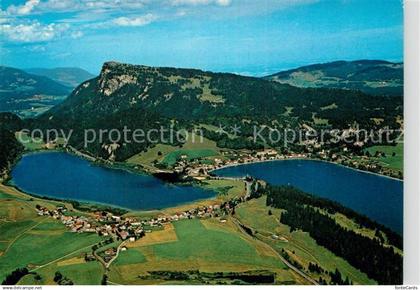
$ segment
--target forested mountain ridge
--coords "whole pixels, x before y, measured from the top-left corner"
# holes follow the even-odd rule
[[[100,75],[79,85],[65,101],[33,120],[33,126],[43,128],[57,128],[74,129],[79,132],[86,128],[101,129],[121,129],[126,126],[133,130],[140,128],[145,130],[173,124],[183,128],[190,128],[195,124],[206,124],[231,126],[239,124],[243,127],[240,133],[242,139],[233,140],[217,140],[221,145],[229,143],[229,148],[260,148],[261,145],[245,146],[249,141],[253,125],[262,126],[298,127],[303,123],[316,124],[319,120],[335,128],[347,128],[355,123],[366,128],[388,126],[394,128],[400,128],[398,121],[402,115],[403,97],[373,96],[357,91],[317,88],[299,88],[258,78],[225,73],[215,73],[192,69],[163,68],[108,62],[103,65]],[[121,144],[116,160],[123,160],[148,148],[148,142],[140,144]],[[71,146],[80,148],[83,137],[74,133]],[[99,155],[103,144],[90,144],[89,152]],[[204,135],[213,140],[219,137],[208,132]]]
[[[0,179],[6,175],[8,170],[13,163],[20,155],[23,151],[23,146],[18,141],[15,137],[14,133],[22,128],[23,124],[22,120],[17,116],[11,113],[0,113]]]
[[[54,117],[58,116],[72,118],[77,115],[78,119],[85,117],[90,119],[104,117],[109,114],[132,109],[139,109],[153,111],[164,117],[197,120],[225,117],[273,118],[285,114],[303,121],[313,121],[314,116],[330,120],[330,124],[337,126],[346,126],[355,121],[359,123],[370,122],[372,118],[380,118],[392,124],[397,116],[402,114],[402,97],[375,97],[356,91],[311,88],[305,89],[269,81],[258,78],[248,77],[225,73],[214,73],[191,69],[161,68],[106,62],[99,76],[82,84],[73,91],[66,101],[46,113],[43,117]]]
[[[12,113],[6,112],[0,112],[0,128],[15,132],[21,129],[24,125],[24,123],[22,119],[21,119],[16,115]]]
[[[15,137],[14,133],[0,126],[0,141],[1,139],[0,146],[0,179],[6,175],[10,167],[13,163],[20,155],[23,151],[23,147],[18,141]]]
[[[314,87],[335,88],[359,90],[369,94],[378,95],[403,95],[403,63],[396,63],[379,60],[359,60],[357,61],[337,61],[328,63],[309,65],[281,72],[265,77],[267,79],[299,87]]]

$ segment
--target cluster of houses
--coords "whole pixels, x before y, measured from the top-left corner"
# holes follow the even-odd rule
[[[183,211],[169,215],[162,215],[152,219],[148,221],[148,224],[152,226],[161,226],[167,223],[185,219],[192,219],[197,218],[201,219],[210,218],[219,218],[220,222],[225,222],[226,220],[224,217],[230,214],[234,211],[234,207],[239,203],[243,201],[241,197],[239,197],[223,203],[221,204],[206,205]]]
[[[101,247],[98,245],[93,248],[92,254],[85,253],[85,261],[99,260],[107,268],[117,256],[119,251],[127,250],[125,242],[133,242],[150,232],[155,228],[160,228],[165,224],[180,220],[197,218],[201,219],[212,218],[217,218],[221,223],[225,223],[228,215],[234,214],[235,207],[246,200],[246,196],[241,197],[235,197],[219,204],[204,205],[167,215],[163,214],[147,220],[138,220],[132,217],[123,217],[104,211],[97,211],[81,216],[75,215],[64,206],[58,206],[52,210],[40,205],[36,205],[36,210],[39,216],[48,216],[60,221],[73,232],[80,233],[95,233],[101,236],[108,236],[109,238],[100,243],[111,243],[116,240],[120,240],[125,241],[118,247],[112,247],[100,252],[95,251]]]
[[[94,212],[94,221],[99,224],[97,231],[99,235],[106,236],[115,236],[123,240],[128,240],[132,242],[140,238],[144,235],[143,223],[139,222],[134,218],[130,217],[123,217],[107,212],[101,211]]]
[[[377,160],[363,156],[363,148],[370,145],[370,140],[376,139],[375,134],[383,134],[385,131],[381,129],[374,133],[364,133],[355,126],[347,129],[328,131],[324,134],[317,131],[307,124],[303,124],[300,132],[304,137],[297,143],[302,149],[295,148],[296,153],[291,152],[283,153],[271,148],[259,151],[253,151],[245,150],[241,151],[231,150],[225,150],[221,152],[221,156],[213,159],[209,163],[199,159],[193,160],[188,160],[187,156],[182,156],[175,165],[174,171],[199,180],[203,180],[209,177],[211,171],[225,167],[248,163],[260,162],[274,160],[281,160],[295,158],[313,158],[338,163],[355,168],[374,172],[395,177],[399,177],[402,173],[393,171],[387,168],[382,168]]]
[[[229,158],[215,158],[213,164],[207,164],[197,161],[188,162],[182,159],[181,159],[175,164],[174,171],[178,173],[183,173],[187,175],[196,179],[201,180],[206,179],[211,171],[226,167],[249,163],[250,163],[279,160],[294,158],[307,158],[309,154],[303,153],[292,153],[285,155],[278,153],[277,150],[271,149],[266,149],[266,150],[254,152],[244,152],[226,151],[222,152],[222,156],[223,155],[229,156]]]
[[[162,215],[149,219],[140,221],[132,217],[121,217],[105,211],[96,211],[90,216],[79,216],[66,214],[68,211],[65,206],[59,206],[52,210],[36,204],[37,215],[44,216],[49,216],[60,221],[73,232],[81,233],[85,232],[96,233],[101,236],[110,236],[110,237],[133,242],[142,237],[147,233],[151,232],[153,228],[157,228],[162,226],[167,223],[184,219],[203,218],[218,218],[222,222],[226,222],[225,216],[233,212],[236,205],[244,201],[245,197],[237,197],[220,204],[201,206],[169,215]]]
[[[123,218],[119,216],[116,216],[106,212],[97,212],[93,213],[93,217],[87,216],[66,215],[67,210],[64,206],[60,206],[53,210],[49,210],[48,208],[38,205],[36,207],[38,215],[45,216],[50,216],[55,219],[59,220],[68,228],[73,232],[81,233],[85,232],[96,233],[101,236],[110,236],[124,240],[134,241],[144,235],[143,224],[137,221],[133,218]]]

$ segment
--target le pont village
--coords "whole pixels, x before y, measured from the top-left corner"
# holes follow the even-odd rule
[[[97,247],[92,248],[92,254],[87,254],[86,259],[97,259],[108,268],[111,261],[117,256],[119,251],[124,251],[128,248],[125,247],[126,243],[134,242],[155,230],[159,230],[169,223],[185,219],[199,219],[214,218],[218,219],[220,223],[225,223],[228,216],[234,213],[237,205],[247,200],[248,195],[240,197],[236,197],[219,204],[215,202],[211,205],[201,206],[179,212],[169,215],[161,214],[151,218],[140,220],[134,217],[126,217],[118,215],[105,211],[97,211],[83,215],[73,215],[76,213],[63,206],[58,206],[52,210],[36,204],[36,211],[39,216],[46,216],[61,221],[71,232],[80,233],[90,233],[109,238],[105,240],[105,244],[117,241],[122,241],[117,247],[112,247],[100,254],[96,253]]]
[[[60,206],[53,210],[37,205],[36,209],[39,216],[49,216],[60,221],[73,232],[80,233],[96,233],[101,236],[112,236],[119,239],[124,240],[134,241],[142,237],[147,233],[152,231],[152,229],[162,227],[164,224],[184,219],[203,218],[218,218],[222,224],[225,220],[223,217],[231,213],[236,205],[241,201],[241,198],[236,198],[221,204],[217,204],[206,206],[202,206],[170,215],[158,215],[157,217],[140,221],[132,217],[128,217],[118,216],[106,211],[94,212],[89,216],[67,215],[68,211],[66,207]]]

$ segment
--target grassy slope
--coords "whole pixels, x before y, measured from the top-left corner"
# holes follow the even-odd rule
[[[230,263],[249,264],[257,264],[266,266],[283,267],[282,263],[275,259],[265,258],[259,256],[253,247],[236,235],[225,231],[211,230],[205,228],[199,220],[193,220],[191,221],[183,221],[175,223],[175,227],[178,239],[178,241],[172,243],[156,245],[153,247],[155,255],[158,257],[174,260],[192,260],[193,257],[211,262],[229,261]]]
[[[201,140],[199,136],[194,135],[194,140],[193,137],[189,138],[185,144],[181,147],[177,147],[163,144],[158,144],[154,147],[147,150],[147,152],[140,153],[133,156],[127,160],[128,163],[145,166],[147,168],[153,167],[153,163],[156,159],[159,163],[165,162],[171,165],[176,162],[176,158],[184,154],[188,155],[190,158],[194,158],[212,156],[217,156],[219,153],[219,148],[217,147],[215,142],[205,138]],[[160,151],[161,155],[158,154]]]
[[[92,274],[85,276],[85,273],[89,273],[98,267],[89,264],[88,268],[75,266],[64,268],[57,265],[60,259],[67,259],[73,255],[80,255],[81,253],[89,251],[91,245],[99,241],[101,238],[94,234],[78,234],[68,232],[64,226],[60,222],[48,217],[40,217],[36,215],[35,208],[35,204],[41,204],[50,208],[54,207],[56,203],[34,199],[7,187],[0,186],[0,239],[1,243],[0,266],[0,282],[4,279],[7,274],[19,267],[26,267],[29,265],[31,269],[38,266],[49,264],[35,271],[42,276],[44,282],[51,284],[55,271],[60,270],[63,274],[68,271],[68,277],[77,284],[83,284],[90,281],[95,282],[99,279],[99,283],[102,276],[98,271],[98,278]],[[34,275],[29,275],[23,282],[40,284],[33,280]]]
[[[271,269],[279,274],[279,282],[301,283],[300,278],[284,268],[280,260],[268,249],[256,244],[248,237],[243,235],[231,224],[220,224],[217,220],[206,221],[193,220],[178,222],[169,234],[163,231],[158,231],[151,233],[160,235],[158,239],[153,240],[146,245],[136,246],[121,254],[112,267],[111,278],[120,283],[137,283],[137,274],[154,269],[166,269],[170,270],[197,269],[204,271],[244,271],[254,269]],[[0,258],[0,278],[4,279],[5,275],[18,267],[31,266],[31,268],[42,266],[34,271],[43,278],[39,281],[34,280],[35,275],[28,275],[21,280],[19,284],[55,284],[53,280],[55,271],[59,271],[76,284],[99,284],[104,272],[101,266],[96,262],[84,263],[83,254],[90,251],[90,246],[100,240],[96,235],[68,233],[61,223],[50,218],[36,216],[34,208],[37,203],[51,208],[56,206],[56,202],[45,201],[34,199],[13,189],[1,185],[0,190],[0,209],[2,230],[0,249],[4,252],[10,243],[10,247]],[[229,187],[224,197],[242,193],[241,184],[231,184],[232,182],[219,181],[209,185],[219,188]],[[203,257],[203,251],[208,252]],[[186,262],[185,256],[190,257]]]
[[[271,245],[277,250],[285,249],[292,258],[297,261],[307,269],[309,262],[316,263],[328,271],[334,271],[337,267],[345,278],[346,275],[352,280],[354,284],[374,284],[375,282],[371,280],[363,273],[353,267],[343,259],[336,256],[326,249],[318,245],[308,234],[301,231],[295,231],[290,234],[290,229],[287,225],[280,224],[278,219],[282,210],[267,207],[265,204],[266,196],[258,199],[250,201],[239,206],[236,212],[237,217],[246,225],[258,230],[259,235],[263,240]],[[271,239],[271,234],[275,234],[288,240],[286,241]],[[318,280],[319,275],[309,274]],[[272,211],[273,215],[268,215],[269,208]]]
[[[386,157],[381,157],[377,158],[373,157],[371,158],[381,162],[383,166],[399,170],[403,170],[403,153],[404,145],[403,143],[399,143],[395,146],[374,146],[367,149],[372,156],[374,156],[375,152],[378,151],[384,152],[386,155]],[[396,156],[391,156],[395,152]]]
[[[25,133],[21,132],[16,132],[15,137],[24,145],[25,149],[30,151],[43,149],[45,145],[45,143],[40,139],[33,139]]]
[[[124,284],[131,283],[146,283],[136,277],[140,275],[145,275],[147,271],[160,270],[180,271],[200,269],[202,271],[216,272],[229,271],[243,271],[257,269],[269,269],[278,273],[279,282],[296,282],[297,278],[290,271],[286,270],[284,265],[270,248],[257,244],[251,239],[240,233],[231,222],[222,224],[216,220],[194,220],[175,221],[174,226],[176,234],[176,240],[174,240],[172,227],[167,227],[161,232],[153,232],[148,235],[159,235],[159,239],[155,239],[155,243],[149,241],[145,243],[141,242],[131,246],[116,262],[111,268],[110,277],[111,281]]]
[[[136,249],[130,249],[132,250],[123,251],[115,262],[115,265],[118,266],[125,265],[129,265],[139,263],[143,263],[147,261],[145,255],[140,251]]]
[[[199,158],[202,158],[216,156],[219,154],[215,150],[209,149],[181,149],[183,150],[178,150],[171,152],[165,156],[162,162],[168,166],[173,166],[182,156],[186,156],[186,160],[191,160]]]
[[[80,254],[77,254],[73,257],[67,260],[74,259],[76,256],[80,261],[77,263],[66,265],[60,265],[59,263],[55,263],[51,265],[36,271],[36,273],[40,275],[42,279],[39,282],[34,279],[35,275],[28,275],[19,281],[19,285],[37,285],[41,284],[52,285],[57,285],[53,280],[55,271],[58,271],[66,277],[73,281],[75,285],[100,285],[104,271],[103,267],[99,263],[95,261],[91,262],[85,262],[80,258]]]
[[[243,181],[237,180],[206,180],[204,185],[202,187],[207,188],[215,191],[219,193],[220,197],[225,197],[229,198],[236,197],[243,195],[245,192],[245,185]]]

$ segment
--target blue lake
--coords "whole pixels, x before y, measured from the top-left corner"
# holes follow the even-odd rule
[[[91,202],[111,205],[136,210],[157,209],[174,206],[196,200],[203,199],[215,196],[215,192],[191,186],[179,186],[168,184],[152,176],[135,174],[124,170],[111,169],[94,165],[83,159],[66,153],[56,152],[50,152],[25,155],[15,167],[12,172],[12,183],[26,192],[41,196]]]
[[[307,160],[284,160],[259,163],[247,164],[236,166],[228,167],[214,171],[214,173],[220,176],[231,177],[237,177],[249,175],[276,185],[292,185],[306,192],[338,202],[343,205],[352,209],[359,213],[363,214],[401,234],[403,231],[403,182],[401,181],[358,171],[352,169],[326,162]]]

